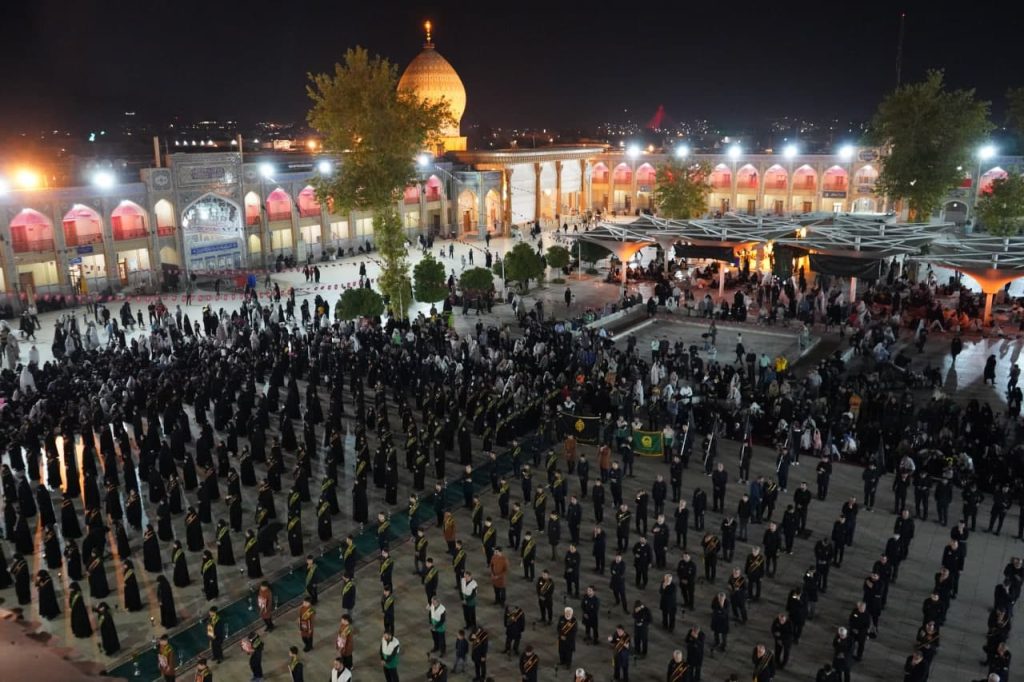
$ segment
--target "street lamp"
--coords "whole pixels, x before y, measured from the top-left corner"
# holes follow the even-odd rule
[[[22,168],[17,171],[15,175],[15,183],[23,189],[34,189],[38,187],[41,181],[40,176],[37,172],[26,168]]]
[[[641,152],[640,147],[635,144],[631,144],[627,149],[627,155],[631,160],[635,160],[640,157]]]
[[[986,144],[978,149],[977,155],[980,161],[986,161],[990,160],[996,156],[998,152],[997,148],[992,144]]]
[[[841,160],[845,162],[849,162],[853,157],[855,151],[854,146],[849,144],[845,144],[840,147],[838,151],[838,154]]]
[[[791,161],[796,157],[798,153],[798,147],[794,144],[789,144],[784,147],[783,152],[783,156],[786,160]]]
[[[261,163],[259,167],[259,172],[262,178],[267,179],[271,178],[273,174],[274,170],[273,166],[268,163]]]
[[[92,183],[100,189],[107,190],[113,188],[116,184],[116,177],[110,170],[97,170],[92,177]]]
[[[331,175],[333,168],[331,162],[327,160],[320,160],[317,165],[317,169],[321,175]]]
[[[742,150],[739,144],[733,144],[728,150],[727,154],[730,160],[734,161],[738,160],[742,153]]]
[[[687,145],[683,144],[676,147],[675,152],[677,158],[684,159],[689,155],[690,151]]]

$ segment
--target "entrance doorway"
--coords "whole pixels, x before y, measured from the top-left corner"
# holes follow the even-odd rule
[[[747,213],[750,215],[754,215],[756,212],[756,199],[748,199],[747,204]]]
[[[720,212],[723,214],[728,213],[730,209],[730,201],[727,197],[720,200]]]
[[[811,213],[813,210],[813,205],[811,201],[802,201],[802,213]]]
[[[775,200],[773,203],[773,211],[774,215],[779,216],[783,215],[784,209],[784,204],[783,200]]]

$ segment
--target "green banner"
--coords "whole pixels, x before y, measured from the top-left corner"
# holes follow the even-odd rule
[[[663,455],[663,435],[661,431],[634,431],[632,438],[632,448],[635,454],[650,456],[659,456]]]

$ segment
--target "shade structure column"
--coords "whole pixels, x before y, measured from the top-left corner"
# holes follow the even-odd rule
[[[555,212],[560,219],[564,214],[562,203],[562,162],[556,160],[554,163],[556,178],[555,201]],[[559,226],[559,220],[556,219],[556,231]]]
[[[504,197],[505,201],[503,208],[503,223],[504,221],[503,231],[505,235],[511,235],[512,215],[512,197],[513,193],[512,178],[514,169],[511,165],[504,168],[503,178],[505,187]]]
[[[541,185],[542,163],[534,163],[535,178],[534,179],[534,195],[535,213],[534,218],[538,225],[541,225],[541,212],[542,208],[541,195]]]

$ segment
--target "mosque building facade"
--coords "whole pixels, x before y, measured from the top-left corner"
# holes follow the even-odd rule
[[[96,292],[135,287],[155,288],[189,274],[272,267],[280,258],[300,261],[349,252],[374,241],[371,215],[357,212],[339,213],[317,201],[311,182],[318,174],[339,172],[339,159],[324,155],[243,155],[235,151],[167,154],[161,166],[142,170],[140,180],[103,189],[93,186],[10,191],[0,197],[0,290],[10,295]],[[425,98],[448,100],[455,124],[442,132],[443,145],[420,158],[415,177],[396,204],[410,238],[425,232],[471,239],[510,233],[511,229],[538,221],[548,226],[593,214],[627,216],[653,210],[656,168],[671,155],[650,149],[581,145],[471,152],[459,126],[468,102],[463,82],[451,64],[437,51],[428,32],[426,44],[402,74],[399,85]],[[890,207],[874,188],[883,159],[875,149],[846,149],[843,154],[747,154],[736,148],[721,154],[694,154],[686,158],[709,163],[711,170],[708,213],[786,214],[820,212],[882,213]],[[1022,157],[1000,157],[965,173],[963,186],[953,189],[942,207],[942,219],[963,224],[972,205],[995,179],[1024,169]]]

